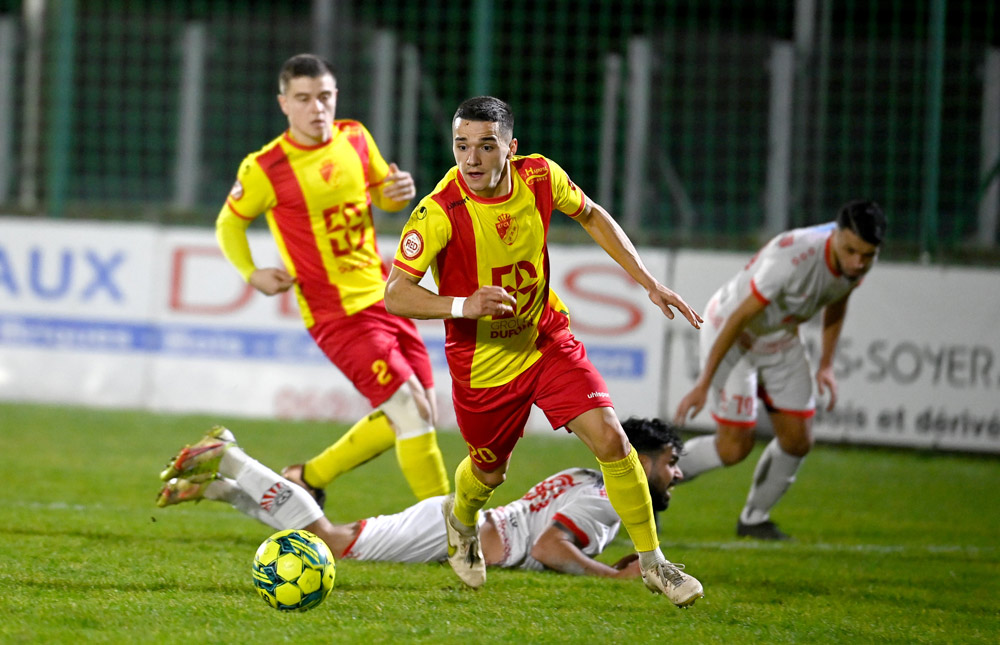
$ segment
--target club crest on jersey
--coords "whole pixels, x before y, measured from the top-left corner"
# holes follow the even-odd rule
[[[320,174],[325,182],[329,183],[333,172],[334,166],[333,162],[327,158],[321,165],[319,169]]]
[[[230,195],[233,199],[238,201],[244,194],[244,190],[242,184],[238,178],[233,185],[230,191]]]
[[[411,230],[403,236],[400,245],[400,252],[405,259],[411,261],[415,259],[421,255],[423,248],[423,242],[421,234],[415,230]]]
[[[508,213],[502,213],[499,217],[495,225],[498,233],[502,241],[508,245],[512,245],[516,239],[518,230],[518,226],[516,220]]]

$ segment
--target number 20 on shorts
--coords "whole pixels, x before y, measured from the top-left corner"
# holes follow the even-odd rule
[[[485,447],[481,448],[477,448],[467,442],[466,442],[471,457],[483,463],[492,463],[497,461],[497,457],[490,449]]]

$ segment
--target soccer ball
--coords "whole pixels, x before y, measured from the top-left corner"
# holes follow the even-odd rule
[[[257,549],[253,563],[253,584],[258,594],[272,607],[282,611],[306,611],[320,604],[329,594],[334,586],[335,572],[335,560],[327,545],[317,535],[305,530],[282,530],[267,538]]]

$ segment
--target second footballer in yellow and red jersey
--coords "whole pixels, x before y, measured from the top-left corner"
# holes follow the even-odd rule
[[[448,484],[433,428],[436,412],[429,355],[412,321],[389,314],[383,303],[387,269],[378,251],[372,215],[372,204],[390,212],[404,208],[416,193],[411,175],[384,160],[368,130],[357,120],[335,120],[337,89],[331,65],[319,57],[303,53],[287,60],[280,73],[278,103],[288,119],[289,129],[241,162],[235,183],[216,221],[217,238],[222,252],[247,282],[268,296],[294,288],[304,324],[322,351],[377,410],[354,425],[340,440],[317,457],[285,474],[316,493],[336,477],[396,445],[400,466],[418,499],[447,492]],[[264,213],[284,267],[256,267],[247,240],[248,225]]]

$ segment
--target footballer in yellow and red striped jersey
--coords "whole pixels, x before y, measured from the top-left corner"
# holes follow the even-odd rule
[[[422,200],[406,225],[393,265],[418,278],[431,268],[441,295],[469,295],[483,285],[499,285],[517,299],[513,312],[481,319],[451,321],[447,326],[446,346],[453,380],[475,388],[504,385],[537,361],[545,345],[567,333],[568,311],[548,284],[548,254],[545,242],[554,209],[573,217],[582,212],[587,199],[556,163],[537,154],[525,157],[514,157],[510,163],[514,180],[511,193],[500,198],[481,198],[470,191],[457,167],[452,169],[429,196]]]
[[[644,583],[684,607],[702,595],[701,583],[667,562],[659,550],[645,473],[613,410],[612,398],[604,381],[569,328],[569,313],[549,284],[548,231],[555,210],[577,221],[633,279],[645,288],[651,300],[670,318],[674,306],[697,328],[700,318],[682,299],[657,281],[645,268],[626,235],[605,210],[587,198],[557,163],[541,155],[518,156],[511,107],[495,97],[476,97],[461,103],[452,121],[453,151],[456,163],[430,194],[421,201],[404,227],[385,292],[388,310],[412,318],[445,318],[447,358],[452,377],[456,419],[470,454],[455,471],[456,494],[444,504],[450,564],[462,581],[475,588],[485,583],[486,571],[478,536],[477,514],[504,479],[512,452],[523,432],[532,404],[541,409],[554,429],[563,427],[579,436],[597,457],[606,483],[608,497],[637,548]],[[418,284],[429,268],[439,288],[436,294]]]
[[[416,194],[411,174],[384,160],[368,130],[358,120],[335,120],[337,89],[331,63],[309,53],[291,57],[280,71],[278,103],[288,119],[288,130],[242,161],[235,183],[216,221],[217,240],[223,253],[249,284],[268,296],[294,289],[305,326],[323,352],[379,412],[358,421],[343,440],[309,462],[295,466],[291,477],[316,494],[334,478],[396,445],[401,467],[418,499],[444,493],[449,488],[433,429],[436,413],[429,355],[412,322],[387,313],[383,303],[387,268],[378,251],[372,215],[373,204],[386,211],[401,211]],[[264,213],[284,266],[260,268],[255,265],[246,237],[249,224]]]
[[[315,145],[303,145],[286,132],[246,158],[240,166],[236,182],[219,217],[219,234],[224,248],[246,280],[256,267],[231,244],[230,238],[238,236],[240,227],[264,213],[287,269],[296,279],[296,295],[306,327],[310,327],[318,321],[349,316],[381,300],[384,293],[383,265],[377,248],[371,210],[371,187],[377,187],[389,170],[367,129],[358,121],[338,120],[333,122],[331,139]]]

